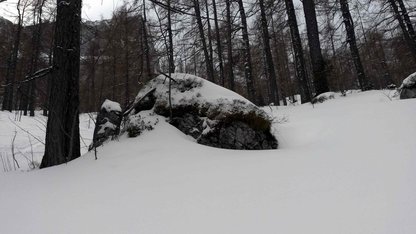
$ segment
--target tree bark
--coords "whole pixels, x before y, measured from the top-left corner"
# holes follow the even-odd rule
[[[326,66],[322,54],[320,42],[318,25],[316,15],[315,4],[314,0],[303,0],[303,7],[304,11],[307,30],[308,41],[312,66],[314,82],[315,92],[315,96],[325,92],[329,91],[326,72]]]
[[[80,33],[81,11],[82,4],[80,0],[57,0],[57,11],[55,32],[53,66],[53,73],[51,79],[51,90],[49,98],[49,114],[46,131],[45,152],[40,168],[43,168],[60,164],[65,163],[80,156],[79,114],[79,79],[80,57]]]
[[[209,12],[209,5],[208,0],[205,0],[206,11],[207,25],[207,33],[208,47],[210,62],[209,66],[213,67],[212,68],[212,80],[215,84],[215,81],[216,83],[215,76],[213,61],[213,51],[211,29],[210,17]]]
[[[242,0],[237,0],[239,7],[240,16],[241,20],[241,25],[244,48],[244,54],[245,60],[244,67],[246,83],[247,89],[248,99],[253,102],[256,103],[257,101],[255,86],[252,74],[252,62],[251,55],[249,38],[247,21],[244,7],[243,2]]]
[[[168,23],[167,27],[168,35],[169,46],[168,51],[169,69],[169,73],[174,73],[175,71],[174,57],[173,50],[173,38],[171,26],[172,26],[171,17],[171,0],[167,0],[167,13]]]
[[[288,16],[288,22],[290,29],[294,53],[294,57],[296,66],[296,76],[297,78],[302,101],[302,103],[311,101],[311,95],[307,80],[308,80],[306,72],[305,62],[304,58],[302,45],[299,32],[294,6],[292,0],[285,0],[287,14]]]
[[[223,54],[220,35],[219,28],[217,11],[216,2],[215,0],[212,0],[213,8],[215,29],[216,39],[217,49],[219,65],[220,73],[220,81],[223,87],[225,87],[224,66],[223,68]]]
[[[340,2],[343,20],[346,29],[347,37],[347,42],[349,45],[352,57],[357,74],[360,89],[363,91],[367,90],[371,88],[371,85],[369,84],[366,76],[364,70],[359,53],[358,47],[357,46],[355,33],[353,21],[350,12],[348,2],[348,0],[339,0]]]
[[[261,13],[261,24],[263,41],[263,45],[266,63],[266,69],[268,77],[270,90],[269,95],[269,103],[273,103],[278,106],[280,105],[279,98],[277,82],[277,78],[271,50],[270,43],[270,37],[268,29],[266,14],[264,3],[264,0],[259,0],[259,4]]]
[[[416,39],[412,39],[412,37],[406,24],[404,19],[403,19],[395,0],[388,0],[395,16],[403,33],[404,38],[408,46],[413,57],[415,64],[416,62]],[[411,31],[413,28],[414,27],[411,27]]]
[[[226,21],[227,30],[226,28],[227,46],[228,67],[228,72],[227,76],[229,87],[231,90],[235,91],[234,73],[233,70],[234,63],[233,59],[232,40],[232,28],[231,7],[231,0],[225,0],[226,6]]]
[[[207,76],[208,80],[213,81],[214,81],[213,72],[212,62],[209,55],[208,49],[205,38],[204,32],[201,15],[200,9],[199,0],[193,0],[194,5],[195,15],[199,32],[199,36],[202,44],[202,47],[204,55],[206,68],[207,72]]]
[[[22,14],[20,10],[20,3],[21,1],[19,0],[17,4],[18,20],[18,21],[14,42],[12,49],[12,52],[8,61],[7,71],[6,76],[6,82],[5,93],[3,101],[2,110],[6,110],[11,111],[13,110],[13,103],[15,84],[16,74],[16,70],[18,59],[18,55],[21,37],[23,19]]]

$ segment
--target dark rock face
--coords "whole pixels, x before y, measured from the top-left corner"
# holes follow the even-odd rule
[[[173,117],[172,121],[170,123],[181,131],[188,135],[189,135],[196,139],[202,134],[203,128],[203,122],[197,115],[189,114],[191,113],[186,113],[181,117]]]
[[[405,79],[403,80],[402,84],[399,88],[400,94],[400,99],[405,99],[416,98],[416,73],[414,73],[410,75]]]
[[[416,84],[412,87],[403,87],[400,92],[400,99],[405,99],[416,98]]]
[[[210,146],[221,148],[229,149],[252,150],[271,149],[275,149],[278,147],[278,143],[274,136],[268,131],[257,131],[251,128],[245,123],[239,121],[235,121],[228,124],[220,124],[211,131],[205,135],[203,135],[198,139],[198,143]]]
[[[275,149],[278,147],[278,143],[274,136],[268,131],[255,130],[247,124],[238,120],[229,122],[221,121],[211,121],[206,118],[202,118],[194,114],[187,113],[180,117],[174,117],[170,123],[186,134],[191,136],[196,139],[198,143],[209,146],[228,149],[251,150],[271,149]]]
[[[107,109],[102,107],[98,115],[97,116],[95,128],[94,130],[93,141],[89,148],[89,150],[102,145],[104,141],[108,140],[111,136],[111,138],[118,136],[120,132],[120,125],[122,120],[122,116],[121,111],[116,110],[112,110],[108,111]]]

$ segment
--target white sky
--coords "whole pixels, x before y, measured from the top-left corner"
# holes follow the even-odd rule
[[[123,0],[83,0],[82,17],[87,20],[97,20],[102,18],[100,17],[106,18],[110,18],[113,11],[118,6],[122,4]],[[0,3],[0,16],[8,19],[14,21],[15,15],[17,14],[16,7],[17,0],[7,0],[4,2]],[[54,2],[56,1],[52,0],[54,4]]]

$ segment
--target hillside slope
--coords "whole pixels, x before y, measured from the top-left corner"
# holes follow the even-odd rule
[[[337,98],[313,107],[309,104],[294,107],[264,108],[279,120],[288,119],[275,127],[279,134],[280,149],[265,151],[241,151],[217,149],[196,144],[193,139],[184,135],[161,119],[155,129],[136,138],[121,137],[119,141],[110,142],[98,149],[98,161],[90,152],[66,165],[28,172],[0,173],[0,216],[2,233],[217,233],[320,233],[387,233],[416,233],[416,147],[415,140],[416,120],[416,99],[391,101],[380,91],[371,91]]]

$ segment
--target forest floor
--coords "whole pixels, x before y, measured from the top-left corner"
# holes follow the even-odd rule
[[[15,114],[0,112],[0,148],[4,159],[11,156],[11,142],[16,130],[15,150],[22,169],[14,170],[13,166],[7,167],[8,172],[0,172],[0,233],[9,233],[222,233],[226,234],[235,233],[298,233],[336,234],[349,233],[405,233],[412,234],[416,232],[416,100],[391,100],[387,96],[388,91],[370,91],[350,94],[314,106],[307,104],[296,106],[263,108],[274,116],[277,122],[274,129],[279,141],[279,149],[263,151],[242,151],[218,149],[196,144],[193,139],[185,135],[161,119],[153,131],[147,132],[136,138],[123,137],[98,148],[98,160],[94,160],[94,153],[88,153],[67,164],[40,170],[30,170],[26,159],[34,151],[34,161],[40,162],[43,145],[28,136],[22,129],[43,140],[45,117],[23,117],[20,122],[10,123]],[[93,128],[88,116],[84,114],[81,118],[81,131],[87,146],[92,138]]]

